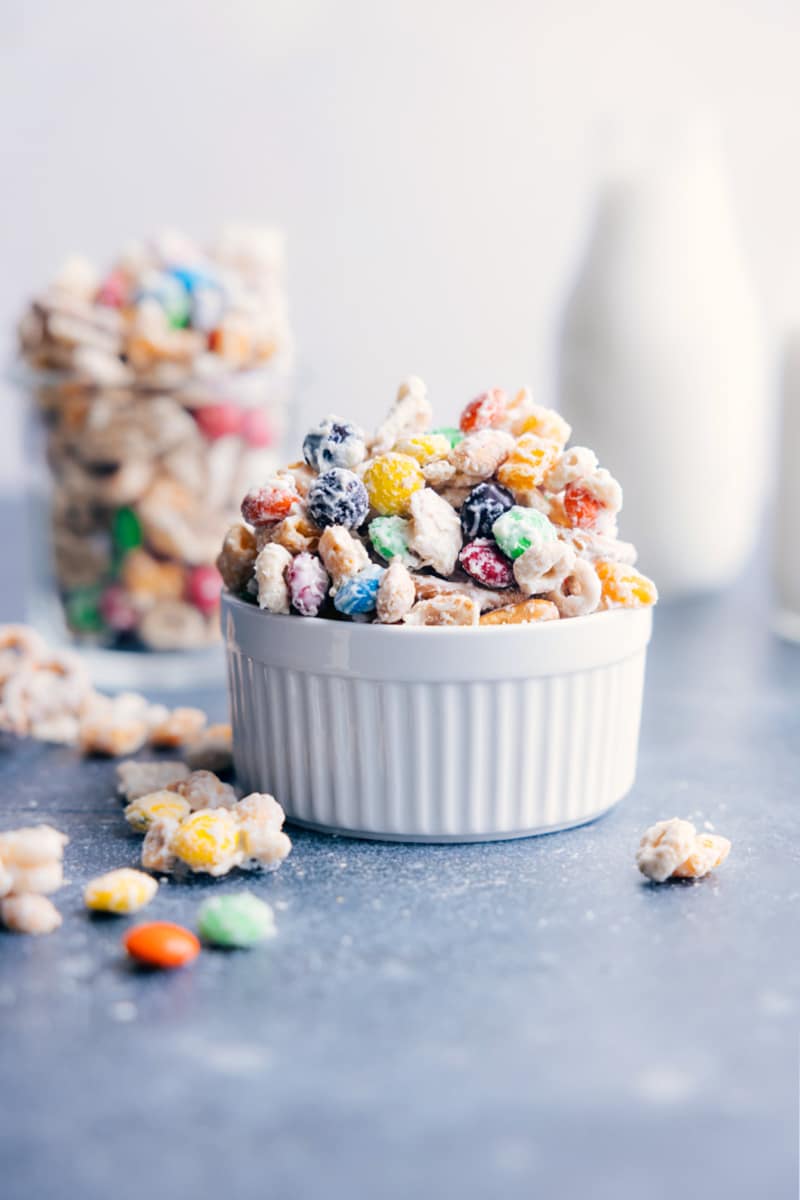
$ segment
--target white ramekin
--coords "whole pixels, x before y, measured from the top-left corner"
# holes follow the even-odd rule
[[[223,609],[237,776],[243,788],[274,793],[294,823],[341,834],[395,840],[443,842],[513,838],[578,825],[603,814],[629,791],[635,776],[646,650],[652,625],[651,610],[622,610],[527,626],[464,628],[393,627],[265,614],[254,606],[224,594]]]

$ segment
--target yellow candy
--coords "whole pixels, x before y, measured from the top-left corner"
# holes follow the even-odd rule
[[[89,910],[120,914],[127,914],[137,912],[152,900],[158,889],[157,881],[143,872],[128,868],[121,868],[107,873],[90,881],[84,891],[84,903]]]
[[[517,491],[529,491],[542,484],[547,474],[555,464],[559,457],[560,448],[556,442],[545,439],[532,433],[525,433],[517,439],[516,447],[497,471],[497,480],[504,486]]]
[[[367,489],[371,506],[379,515],[407,515],[410,497],[425,486],[425,480],[418,462],[410,455],[391,452],[376,457],[368,465],[363,476],[363,482]]]
[[[155,818],[166,817],[181,821],[192,811],[188,802],[174,791],[159,790],[140,797],[128,804],[124,811],[125,818],[136,831],[145,833]]]
[[[615,561],[601,561],[596,564],[596,571],[601,583],[601,596],[600,609],[607,609],[615,607],[641,607],[655,604],[658,597],[656,586],[651,580],[630,566]]]
[[[213,875],[224,874],[243,860],[243,853],[240,847],[240,830],[236,820],[228,809],[219,808],[198,810],[183,821],[176,831],[170,847],[173,854],[194,871],[203,871]]]
[[[449,439],[441,434],[423,434],[399,441],[394,448],[397,452],[413,457],[421,466],[447,458],[451,447]]]

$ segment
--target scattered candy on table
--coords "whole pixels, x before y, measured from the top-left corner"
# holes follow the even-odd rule
[[[198,956],[201,946],[196,936],[189,930],[179,925],[168,922],[151,922],[133,927],[123,938],[123,944],[129,955],[137,961],[148,966],[166,969],[178,968],[189,964]]]
[[[402,383],[388,417],[371,437],[339,416],[329,416],[305,435],[302,461],[272,475],[245,494],[240,510],[245,521],[229,528],[216,564],[228,591],[272,614],[370,621],[386,624],[491,626],[573,618],[611,609],[650,606],[658,600],[654,584],[634,568],[635,549],[617,538],[617,517],[622,505],[622,490],[587,447],[567,447],[572,429],[558,413],[535,404],[527,388],[510,397],[500,388],[490,388],[464,407],[459,429],[434,426],[424,383],[413,376]]]
[[[676,817],[656,823],[645,831],[635,858],[640,872],[653,882],[662,883],[671,878],[702,878],[724,862],[730,852],[731,844],[727,838],[710,833],[698,833],[691,822]]]
[[[276,932],[273,910],[270,906],[249,892],[212,896],[201,905],[198,915],[198,930],[202,938],[211,944],[226,948],[247,948],[274,936]]]
[[[150,903],[158,889],[158,883],[149,874],[130,868],[119,868],[91,880],[84,889],[84,904],[88,910],[116,914],[126,914],[135,913]]]
[[[53,486],[50,514],[54,572],[69,627],[78,638],[107,645],[163,650],[200,648],[218,636],[220,577],[213,564],[221,536],[235,515],[242,492],[276,468],[276,447],[285,423],[292,349],[286,302],[283,242],[277,231],[231,227],[206,250],[179,233],[165,232],[126,249],[105,276],[82,258],[70,259],[45,291],[28,306],[19,325],[20,352],[31,368],[30,385],[42,416]],[[347,431],[331,428],[320,434],[319,460],[336,456],[337,438]],[[339,454],[350,461],[353,449],[345,436]]]

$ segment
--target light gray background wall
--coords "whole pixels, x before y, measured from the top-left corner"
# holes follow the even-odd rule
[[[608,128],[621,123],[645,130],[651,118],[706,105],[721,118],[745,245],[775,340],[790,317],[797,301],[800,254],[794,234],[800,202],[797,132],[800,7],[775,0],[678,0],[658,5],[636,0],[495,0],[405,0],[401,3],[299,0],[143,0],[129,5],[101,0],[4,0],[0,64],[2,179],[0,328],[7,331],[22,301],[72,249],[107,258],[129,236],[174,224],[200,236],[231,216],[285,225],[289,237],[292,304],[304,378],[300,401],[309,418],[334,408],[366,421],[389,400],[398,379],[410,370],[426,376],[443,417],[486,384],[531,382],[545,398],[549,392],[552,337],[559,304],[577,254]],[[14,487],[21,474],[15,437],[0,438],[0,481]],[[18,419],[13,399],[5,396],[12,431]]]

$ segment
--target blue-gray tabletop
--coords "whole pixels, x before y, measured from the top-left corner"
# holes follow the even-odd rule
[[[199,902],[214,891],[248,886],[275,906],[277,939],[253,952],[204,951],[191,969],[145,974],[128,963],[119,943],[129,919],[91,919],[81,907],[81,887],[94,873],[137,862],[139,839],[126,828],[114,790],[114,765],[30,742],[2,741],[1,829],[46,820],[69,833],[63,928],[47,939],[0,934],[1,1103],[0,1192],[4,1200],[138,1200],[151,1195],[330,1200],[348,1197],[592,1197],[796,1197],[800,870],[800,652],[769,634],[767,598],[754,589],[659,609],[650,653],[638,777],[632,793],[609,817],[579,830],[510,843],[433,847],[356,842],[293,831],[294,852],[278,872],[266,876],[168,883],[148,912],[193,926]],[[644,826],[677,813],[732,838],[732,856],[719,872],[700,882],[651,886],[636,873],[632,859]],[[1,617],[21,617],[21,599],[6,579]],[[218,718],[226,711],[223,688],[200,698]]]

